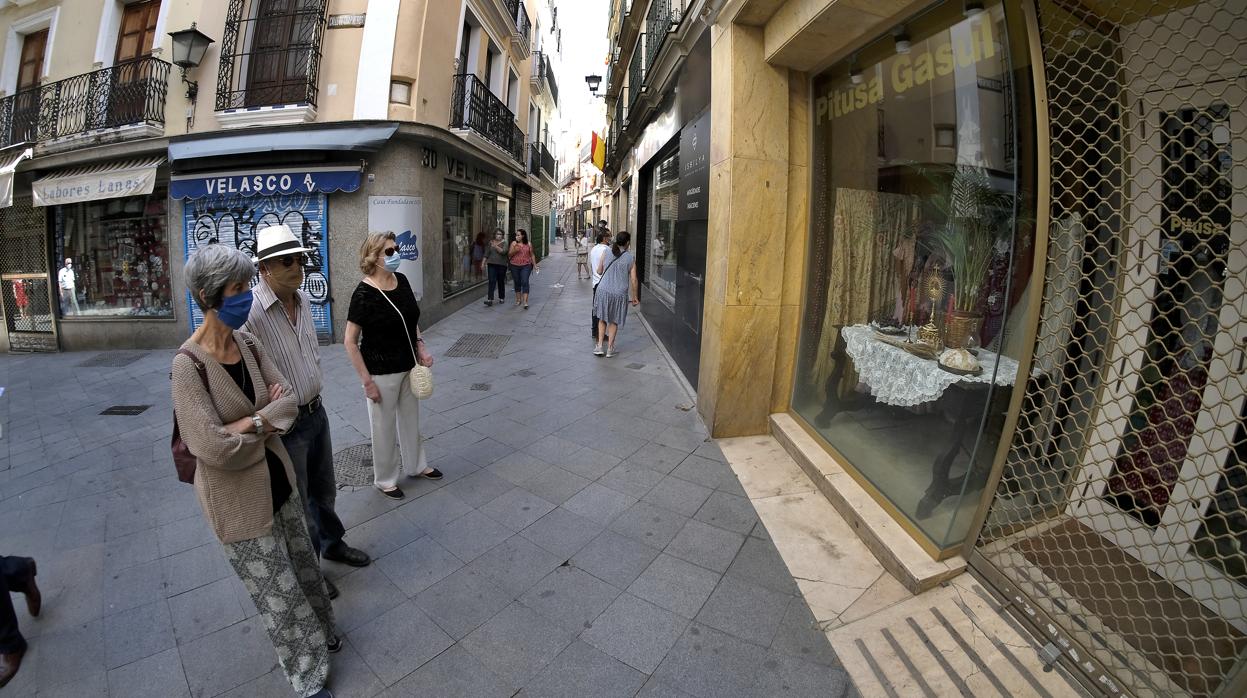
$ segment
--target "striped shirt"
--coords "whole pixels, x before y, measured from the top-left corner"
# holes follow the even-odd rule
[[[284,307],[265,280],[261,279],[253,289],[254,300],[244,329],[257,337],[263,345],[267,354],[290,383],[300,406],[307,405],[322,391],[322,377],[318,340],[310,310],[310,298],[301,290],[296,291],[296,324],[292,325]]]

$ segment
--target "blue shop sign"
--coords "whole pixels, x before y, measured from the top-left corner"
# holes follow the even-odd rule
[[[336,192],[353,192],[359,189],[361,181],[361,172],[359,168],[309,168],[294,170],[235,172],[175,176],[171,178],[171,196],[176,199],[195,199],[226,196],[239,196],[243,197],[324,194]]]

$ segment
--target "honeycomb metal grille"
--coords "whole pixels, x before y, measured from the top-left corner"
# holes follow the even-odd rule
[[[0,208],[0,298],[11,351],[57,351],[54,302],[56,292],[51,283],[48,269],[46,208],[32,206],[29,200],[15,202],[11,207]]]
[[[1247,654],[1247,443],[1244,431],[1247,343],[1247,2],[1039,0],[1037,14],[1046,88],[1051,153],[1049,250],[1032,370],[995,497],[970,559],[1014,602],[1040,613],[1040,632],[1072,641],[1065,655],[1108,695],[1227,696],[1243,685]]]

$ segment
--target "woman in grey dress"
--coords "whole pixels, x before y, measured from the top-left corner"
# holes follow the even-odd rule
[[[609,255],[604,255],[598,264],[597,272],[601,277],[594,299],[594,313],[599,319],[598,336],[599,340],[594,351],[595,356],[614,357],[617,332],[625,323],[629,305],[639,305],[638,284],[634,255],[628,250],[631,238],[628,232],[620,231],[616,236]],[[604,336],[608,342],[604,353],[601,341]]]

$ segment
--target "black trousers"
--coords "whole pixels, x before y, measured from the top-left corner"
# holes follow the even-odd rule
[[[34,562],[31,558],[4,556],[0,558],[0,654],[10,654],[26,649],[26,643],[18,628],[18,623],[10,592],[20,593],[20,587],[24,582]]]
[[[591,311],[592,319],[592,335],[593,339],[598,340],[599,317]],[[596,290],[597,286],[596,283],[593,287],[593,298],[595,301],[596,295]],[[595,309],[595,306],[591,306],[592,309]]]

